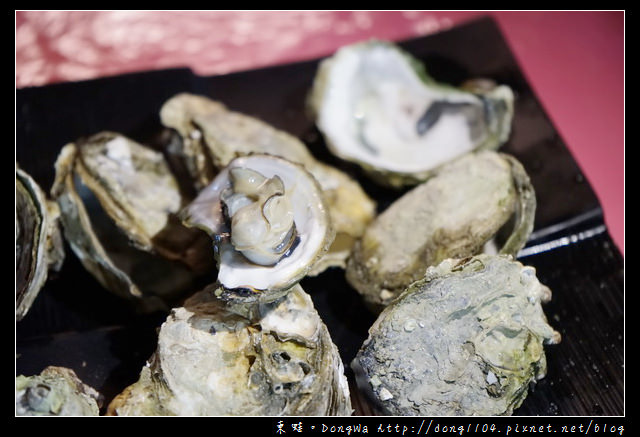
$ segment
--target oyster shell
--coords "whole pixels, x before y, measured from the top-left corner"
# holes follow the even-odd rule
[[[183,226],[176,215],[187,202],[182,196],[177,182],[161,154],[117,133],[101,132],[84,140],[64,146],[56,162],[56,176],[51,193],[59,204],[65,237],[84,266],[107,289],[123,297],[140,303],[142,308],[151,310],[165,307],[191,289],[198,278],[215,270],[210,239],[203,232]]]
[[[526,398],[529,386],[546,375],[546,358],[543,344],[557,344],[561,337],[547,322],[541,304],[551,299],[551,291],[537,280],[534,267],[525,266],[508,256],[482,254],[461,260],[449,259],[428,270],[424,278],[414,283],[384,310],[370,329],[368,338],[352,363],[359,386],[369,394],[386,414],[395,415],[445,416],[462,415],[510,415]]]
[[[181,93],[168,100],[160,110],[161,123],[177,133],[168,142],[169,154],[174,156],[191,175],[196,190],[200,190],[210,182],[216,173],[228,165],[234,158],[255,153],[275,155],[303,165],[318,181],[322,189],[335,231],[334,242],[327,252],[308,274],[315,275],[332,266],[344,268],[346,259],[355,240],[360,237],[376,214],[376,204],[365,192],[356,180],[340,170],[316,159],[299,139],[256,118],[226,108],[222,103],[195,94]]]
[[[49,200],[36,182],[23,170],[16,168],[16,318],[19,321],[25,316],[48,278],[49,271],[59,271],[64,261],[65,256],[63,243],[58,221],[60,212],[56,203]]]
[[[458,88],[437,82],[430,78],[421,62],[399,47],[387,41],[372,40],[342,47],[333,56],[322,61],[317,72],[309,99],[309,106],[329,149],[338,157],[358,164],[379,182],[397,187],[425,181],[437,167],[463,154],[479,149],[496,149],[509,138],[513,110],[513,91],[507,86]]]
[[[99,416],[99,405],[102,401],[102,397],[96,390],[82,382],[77,376],[73,370],[64,367],[50,366],[43,370],[40,374],[28,377],[23,375],[16,376],[16,415],[21,416]]]
[[[227,111],[225,106],[220,103],[199,95],[184,93],[180,93],[164,103],[160,111],[160,119],[163,125],[172,129],[178,135],[169,135],[167,142],[166,150],[172,164],[177,168],[181,168],[190,178],[197,192],[210,183],[217,173],[200,125],[199,118],[204,117],[214,117]]]
[[[164,415],[215,416],[348,415],[352,412],[347,381],[337,349],[314,307],[311,299],[297,283],[287,295],[270,304],[254,306],[253,318],[246,318],[214,296],[218,293],[206,289],[188,299],[182,307],[174,309],[160,329],[157,350],[147,366],[142,369],[139,381],[130,386],[113,400],[108,407],[107,415]],[[240,305],[240,309],[243,313],[247,305]]]
[[[213,236],[218,262],[218,281],[230,297],[239,297],[247,301],[255,299],[275,299],[303,278],[328,249],[334,237],[328,212],[319,186],[315,178],[300,165],[272,155],[254,154],[232,160],[183,212],[182,216],[185,223],[191,226],[197,226]]]
[[[522,165],[512,156],[492,151],[482,151],[466,155],[442,167],[435,176],[404,194],[379,215],[355,245],[346,267],[346,279],[364,298],[371,308],[378,311],[404,290],[410,283],[421,278],[427,267],[447,258],[469,256],[485,251],[515,255],[524,245],[533,228],[536,203],[534,190]]]

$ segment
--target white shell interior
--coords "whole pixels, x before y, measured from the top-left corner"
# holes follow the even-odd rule
[[[253,155],[235,159],[221,171],[211,184],[204,189],[189,207],[190,221],[211,233],[218,234],[227,230],[220,203],[220,192],[230,185],[228,170],[234,167],[243,167],[253,169],[268,178],[278,175],[284,183],[285,189],[291,196],[291,203],[293,207],[296,227],[300,241],[292,253],[273,266],[263,266],[251,263],[228,243],[219,244],[220,256],[218,279],[223,286],[229,289],[238,288],[251,288],[263,290],[283,287],[302,270],[310,266],[324,246],[329,224],[325,207],[317,183],[314,178],[300,166],[280,158]]]
[[[467,120],[464,114],[447,112],[423,135],[419,135],[416,128],[417,122],[433,101],[465,102],[482,105],[481,101],[472,94],[447,88],[426,86],[400,52],[384,44],[375,44],[351,47],[338,51],[332,60],[327,79],[328,86],[318,113],[318,124],[338,154],[345,158],[363,162],[373,166],[399,172],[418,172],[432,168],[472,149],[479,139],[472,140]]]

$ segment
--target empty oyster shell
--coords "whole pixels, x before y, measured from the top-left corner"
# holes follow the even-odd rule
[[[216,416],[350,415],[352,411],[348,386],[340,356],[325,326],[313,306],[312,299],[296,284],[290,293],[276,302],[266,305],[257,305],[253,318],[246,318],[234,312],[210,290],[206,289],[188,299],[183,307],[175,308],[160,329],[157,350],[147,366],[142,369],[139,381],[130,386],[109,404],[107,415],[165,415]]]
[[[376,204],[365,192],[356,180],[340,170],[314,158],[302,141],[286,132],[279,130],[256,118],[228,109],[221,103],[199,95],[181,93],[168,100],[161,109],[160,116],[163,124],[177,133],[168,142],[169,153],[191,174],[196,190],[200,190],[210,182],[216,173],[229,164],[234,158],[255,153],[275,155],[303,165],[316,179],[320,185],[329,211],[335,232],[334,242],[327,252],[308,274],[315,275],[332,266],[344,268],[346,259],[355,240],[360,237],[376,214]]]
[[[463,154],[480,149],[497,149],[509,136],[513,111],[513,93],[508,86],[472,87],[468,90],[434,82],[421,63],[399,47],[389,42],[373,40],[342,47],[331,57],[320,63],[309,99],[310,108],[330,150],[339,157],[358,164],[378,181],[396,187],[420,182],[428,178],[437,167]]]
[[[551,291],[537,280],[534,268],[525,266],[508,256],[482,254],[462,260],[449,259],[428,270],[426,276],[413,284],[384,310],[370,329],[368,338],[352,363],[359,386],[364,389],[387,415],[445,416],[462,415],[510,415],[526,398],[529,386],[546,375],[546,358],[543,345],[559,343],[561,336],[548,325],[541,303],[551,299]]]
[[[210,239],[204,232],[184,227],[176,215],[187,201],[182,196],[177,182],[161,154],[117,133],[102,132],[87,139],[64,146],[56,162],[56,178],[51,192],[60,207],[64,233],[73,250],[85,267],[104,287],[121,296],[138,302],[148,309],[163,308],[192,288],[197,278],[215,271]]]
[[[514,255],[523,247],[533,228],[536,202],[534,190],[522,165],[512,156],[492,151],[484,151],[464,156],[442,167],[434,177],[409,191],[393,203],[375,219],[355,246],[347,264],[346,279],[364,298],[371,308],[378,311],[414,281],[422,277],[427,267],[447,258],[474,255],[484,250]]]
[[[328,249],[334,237],[328,212],[319,186],[315,178],[300,165],[275,156],[259,154],[233,159],[182,213],[185,224],[199,227],[213,236],[218,263],[218,281],[229,295],[249,301],[253,299],[275,299],[303,278]]]
[[[102,401],[102,397],[96,390],[82,382],[77,376],[73,370],[63,367],[49,366],[38,375],[27,377],[23,375],[16,376],[16,415],[21,416],[99,416],[99,405]]]
[[[60,271],[65,256],[63,243],[58,221],[60,212],[56,203],[47,199],[46,195],[35,181],[23,170],[16,168],[16,319],[21,320],[27,313],[47,279],[50,271]]]

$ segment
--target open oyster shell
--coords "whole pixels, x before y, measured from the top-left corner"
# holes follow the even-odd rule
[[[229,296],[249,301],[256,299],[275,299],[304,277],[329,248],[334,236],[329,214],[317,181],[303,166],[272,155],[255,154],[233,159],[217,176],[183,211],[182,218],[187,225],[199,227],[213,236],[218,263],[218,282]],[[275,259],[264,263],[255,258],[256,253],[262,254],[283,248]]]
[[[358,182],[342,171],[316,159],[299,139],[256,118],[228,109],[221,103],[200,95],[181,93],[168,100],[161,109],[160,115],[162,123],[176,133],[168,141],[167,149],[176,162],[175,166],[186,168],[185,172],[191,175],[196,190],[200,190],[212,180],[216,173],[228,165],[234,158],[255,153],[275,155],[303,165],[316,179],[321,186],[335,232],[334,242],[327,252],[308,274],[315,275],[332,266],[343,267],[355,240],[360,237],[376,214],[376,204],[364,191]]]
[[[39,375],[29,376],[20,375],[16,377],[16,415],[21,416],[99,416],[99,405],[102,401],[102,397],[96,390],[82,382],[77,376],[73,370],[64,367],[48,366]]]
[[[458,88],[435,82],[427,73],[423,64],[391,42],[372,40],[343,47],[320,64],[309,99],[310,108],[330,150],[338,157],[358,164],[379,182],[397,187],[425,181],[437,167],[463,154],[479,149],[496,149],[508,139],[513,112],[513,92],[506,86]]]
[[[508,256],[483,254],[461,260],[449,259],[428,270],[424,278],[414,283],[384,310],[370,329],[368,338],[352,363],[359,386],[369,394],[386,415],[446,416],[461,415],[510,415],[525,400],[530,385],[546,375],[546,358],[543,345],[559,343],[561,335],[548,325],[541,304],[551,299],[551,291],[537,280],[534,268],[525,266]]]
[[[356,244],[347,264],[346,279],[361,294],[372,309],[378,311],[404,290],[409,284],[423,276],[426,268],[448,258],[469,256],[485,251],[514,255],[524,246],[533,228],[536,203],[534,190],[522,165],[512,156],[492,151],[483,151],[466,155],[442,167],[435,176],[404,194],[379,215]]]
[[[48,199],[37,183],[23,170],[16,168],[16,319],[21,320],[27,313],[47,279],[50,271],[59,271],[63,263],[65,255],[61,232],[59,226],[59,218],[60,212],[56,203]]]
[[[250,318],[240,315],[215,296],[213,291],[206,289],[188,299],[182,307],[174,309],[160,329],[157,349],[147,366],[142,369],[139,381],[130,386],[109,404],[107,415],[261,416],[300,415],[350,415],[352,411],[347,381],[338,351],[314,307],[310,297],[296,284],[290,293],[270,305],[255,305],[255,310]],[[241,314],[247,306],[239,306]]]
[[[64,146],[56,162],[56,178],[51,191],[60,208],[65,237],[84,266],[107,289],[121,296],[141,304],[141,308],[152,309],[164,308],[192,289],[198,277],[209,276],[215,269],[210,240],[204,232],[184,227],[176,215],[188,200],[182,197],[178,184],[165,161],[162,154],[117,133],[101,132],[86,139]]]

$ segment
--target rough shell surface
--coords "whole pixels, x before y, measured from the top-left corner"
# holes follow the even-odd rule
[[[421,278],[428,267],[450,257],[465,257],[479,253],[484,250],[514,255],[522,248],[532,230],[536,204],[534,190],[521,164],[511,156],[491,151],[482,151],[466,155],[442,167],[435,176],[409,191],[393,203],[375,219],[355,245],[346,270],[347,281],[361,294],[372,309],[379,311],[412,282]]]
[[[314,307],[309,295],[297,284],[292,291],[276,302],[266,305],[257,305],[249,317],[246,304],[231,308],[217,298],[212,290],[206,289],[188,299],[183,307],[174,309],[160,329],[157,350],[147,366],[143,368],[139,380],[114,399],[107,410],[110,415],[270,416],[293,415],[350,415],[352,411],[347,381],[338,351]]]
[[[101,396],[96,390],[82,382],[77,376],[73,370],[64,367],[48,366],[39,375],[29,376],[20,375],[16,377],[16,415],[21,416],[98,416]]]
[[[321,189],[313,176],[301,165],[276,156],[260,154],[254,154],[233,159],[218,175],[211,184],[201,191],[197,198],[185,208],[182,216],[185,223],[202,229],[212,235],[215,244],[218,261],[218,282],[238,297],[249,299],[259,296],[271,295],[275,298],[302,279],[324,255],[333,241],[334,234],[329,215]],[[232,173],[238,169],[251,170],[270,180],[275,180],[276,175],[283,184],[293,213],[297,242],[286,256],[273,265],[261,265],[248,260],[233,244],[233,230],[229,226],[222,200],[223,194],[232,187]]]
[[[148,309],[164,308],[189,290],[200,275],[207,275],[215,268],[210,239],[202,232],[184,227],[176,215],[186,202],[182,197],[176,180],[161,154],[118,133],[102,132],[63,147],[56,162],[56,178],[51,191],[60,208],[65,237],[85,268],[107,289]]]
[[[429,269],[424,279],[414,283],[380,314],[352,365],[357,375],[358,384],[387,415],[445,416],[464,415],[511,415],[527,396],[529,386],[546,375],[546,359],[543,345],[558,343],[561,336],[549,326],[541,305],[552,297],[550,290],[539,282],[534,269],[513,260],[508,256],[483,254],[462,260],[449,259]]]

